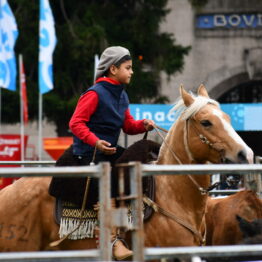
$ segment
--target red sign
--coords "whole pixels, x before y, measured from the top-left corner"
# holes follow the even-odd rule
[[[71,144],[72,146],[73,140],[73,138],[71,137],[55,137],[53,138],[43,138],[44,144],[44,148],[47,153],[55,160],[59,160],[58,159]]]
[[[3,135],[0,135],[0,161],[20,161],[21,159],[21,136],[19,135],[11,135],[4,134],[6,135],[1,134]],[[0,178],[0,189],[12,183],[14,183],[12,182],[18,178]],[[24,136],[24,147],[25,149],[27,144],[28,138],[28,136]],[[15,165],[1,165],[1,167],[13,167],[17,165]]]

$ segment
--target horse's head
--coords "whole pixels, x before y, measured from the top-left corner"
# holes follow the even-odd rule
[[[230,117],[221,110],[218,102],[209,98],[208,94],[203,84],[198,89],[198,96],[195,96],[185,91],[182,85],[180,91],[182,99],[179,106],[179,102],[175,108],[176,109],[181,109],[181,103],[185,108],[182,114],[181,113],[180,121],[185,122],[186,138],[184,135],[184,139],[189,157],[199,163],[208,161],[212,163],[253,163],[253,151],[249,148],[232,127],[230,121]]]

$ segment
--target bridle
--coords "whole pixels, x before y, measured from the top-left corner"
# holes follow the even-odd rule
[[[143,197],[143,202],[145,203],[152,208],[156,212],[158,212],[166,216],[175,221],[186,228],[188,230],[194,234],[199,239],[200,243],[200,245],[205,245],[206,239],[206,232],[205,214],[207,206],[205,206],[205,208],[202,219],[201,224],[202,225],[203,223],[204,227],[204,232],[203,237],[201,233],[183,220],[175,215],[175,214],[162,208],[155,202],[146,196]],[[165,140],[165,139],[162,135],[159,130],[164,131],[162,132],[168,133],[168,131],[160,127],[155,124],[154,127],[159,136],[162,138],[163,142],[168,149],[179,164],[182,165],[183,163],[174,151],[170,146]],[[202,196],[203,195],[207,195],[209,191],[216,187],[220,183],[216,183],[206,189],[205,189],[198,184],[198,183],[191,175],[187,174],[187,175],[200,192]],[[186,134],[184,137],[184,141],[186,141],[185,146],[185,148],[186,146],[188,151],[187,153],[190,158],[192,158],[192,155],[189,149],[188,144],[188,121],[190,120],[186,120],[185,128]],[[213,144],[204,136],[202,134],[197,132],[198,135],[201,141],[202,142],[212,147]]]
[[[166,133],[168,133],[168,131],[156,125],[154,125],[156,131],[161,138],[163,142],[177,162],[181,165],[183,164],[181,160],[170,146],[165,140],[165,139],[159,131],[160,130]],[[205,189],[199,185],[199,184],[191,175],[187,174],[187,175],[200,192],[202,196],[203,195],[206,195],[212,190],[219,185],[219,182],[217,182]],[[189,121],[193,121],[190,118],[185,121],[185,129],[184,142],[187,154],[189,158],[189,159],[194,160],[191,152],[188,145],[189,138],[188,137],[188,126]],[[192,122],[192,127],[193,127],[201,142],[207,145],[212,149],[213,149],[218,152],[221,153],[220,151],[216,149],[213,145],[214,144],[210,142],[207,137],[200,133],[196,126]]]
[[[200,233],[189,224],[184,221],[171,212],[168,211],[162,208],[156,203],[150,199],[148,197],[144,196],[143,200],[148,206],[152,207],[155,212],[158,212],[170,218],[178,223],[183,226],[194,234],[199,240],[201,245],[205,245],[206,236],[206,232],[205,214],[207,206],[206,204],[201,223],[204,225],[204,232],[203,237],[201,233]],[[170,152],[176,161],[181,165],[183,164],[181,160],[170,146],[162,135],[159,130],[164,131],[162,132],[168,133],[168,131],[156,125],[154,125],[155,130],[162,139],[163,142]],[[189,139],[188,134],[189,125],[189,121],[193,121],[190,118],[185,121],[185,125],[184,130],[185,130],[184,139],[184,143],[186,152],[190,160],[194,160],[188,144]],[[200,186],[199,184],[191,175],[187,174],[187,175],[200,192],[201,194],[206,196],[212,189],[218,186],[219,182],[217,182],[206,189]],[[204,135],[200,133],[196,126],[192,122],[192,125],[201,142],[207,145],[211,148],[217,151],[217,149],[213,147],[213,143],[210,142]]]

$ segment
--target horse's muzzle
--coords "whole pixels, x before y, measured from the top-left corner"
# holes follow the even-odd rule
[[[242,150],[238,152],[235,159],[233,160],[226,157],[225,156],[222,160],[222,163],[229,164],[248,164],[249,162],[247,156],[247,154],[245,150]]]

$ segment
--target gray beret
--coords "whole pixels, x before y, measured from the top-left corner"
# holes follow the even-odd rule
[[[109,68],[109,67],[117,62],[122,58],[127,55],[131,56],[129,50],[123,47],[119,46],[113,46],[105,49],[100,58],[98,66],[96,69],[96,72],[95,79],[99,79],[98,78],[103,76],[103,75]]]

